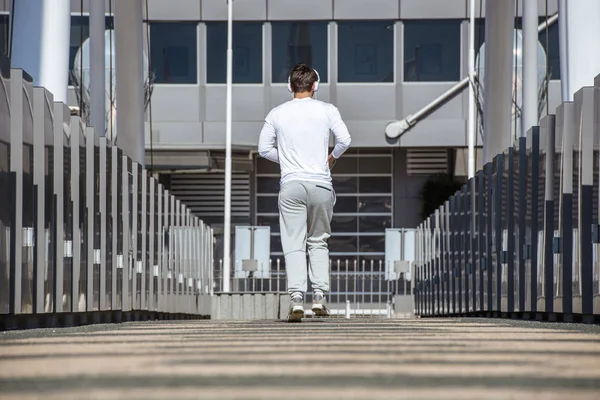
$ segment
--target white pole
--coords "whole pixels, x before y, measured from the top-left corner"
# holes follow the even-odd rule
[[[538,74],[537,61],[538,33],[538,3],[535,1],[523,1],[523,43],[522,47],[523,75],[522,97],[523,101],[523,110],[521,136],[526,136],[527,130],[538,123]]]
[[[469,99],[468,122],[468,178],[471,179],[471,208],[472,212],[471,231],[476,237],[475,214],[475,172],[476,167],[475,156],[476,126],[476,103],[474,86],[475,62],[475,0],[470,0],[470,13],[469,36],[469,50],[468,63],[469,85]]]
[[[20,0],[13,3],[14,7],[11,11],[14,17],[14,28],[13,32],[11,68],[17,68],[22,69],[32,77],[36,86],[43,86],[54,95],[54,101],[67,103],[67,96],[69,65],[70,15],[70,0]]]
[[[474,178],[476,165],[475,164],[475,150],[476,128],[476,120],[475,116],[476,110],[474,85],[475,61],[475,0],[470,0],[470,14],[469,37],[468,70],[470,84],[469,85],[469,98],[468,121],[468,175],[469,179]]]
[[[230,292],[230,258],[231,236],[231,177],[232,171],[231,148],[232,124],[232,59],[233,55],[232,46],[232,29],[233,7],[233,0],[228,0],[228,12],[227,55],[227,76],[226,81],[227,85],[226,94],[226,150],[225,173],[225,194],[224,227],[223,286],[222,290],[226,293]]]
[[[484,163],[492,161],[495,156],[508,148],[512,143],[511,135],[512,93],[513,88],[512,83],[513,66],[514,24],[515,0],[487,0],[485,4],[486,8],[485,35],[486,40],[485,61],[484,92],[484,154],[483,159]]]
[[[105,82],[106,69],[105,64],[105,2],[93,1],[90,4],[90,58],[89,62],[90,68],[90,125],[94,127],[97,134],[103,138],[105,135],[105,123],[106,119],[105,104],[106,93]]]
[[[600,72],[600,48],[597,44],[596,38],[600,37],[600,0],[564,0],[559,2],[559,42],[561,65],[562,101],[573,101],[574,95],[581,87],[593,85],[595,76]]]
[[[131,0],[127,1],[115,1],[114,23],[115,27],[115,62],[116,84],[116,113],[117,135],[116,143],[122,150],[124,155],[128,156],[143,167],[145,163],[144,89],[143,85],[145,72],[143,66],[143,9],[142,0]]]

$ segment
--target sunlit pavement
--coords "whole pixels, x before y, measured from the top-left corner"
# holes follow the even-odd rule
[[[120,398],[153,399],[232,398],[255,399],[292,399],[316,396],[320,399],[475,398],[479,399],[512,398],[600,399],[600,327],[592,326],[494,320],[438,319],[398,320],[373,319],[331,319],[327,320],[308,320],[298,325],[277,321],[201,321],[136,323],[90,326],[81,328],[8,332],[0,333],[0,399],[113,399]]]

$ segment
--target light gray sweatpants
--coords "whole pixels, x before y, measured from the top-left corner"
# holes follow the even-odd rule
[[[331,222],[335,200],[335,195],[331,184],[300,181],[290,181],[281,186],[279,196],[279,206],[281,237],[281,242],[285,258],[288,291],[291,295],[296,292],[306,293],[307,289],[307,260],[306,256],[307,246],[310,262],[310,268],[309,272],[313,290],[319,290],[325,293],[329,291],[329,254],[327,241],[331,234]]]

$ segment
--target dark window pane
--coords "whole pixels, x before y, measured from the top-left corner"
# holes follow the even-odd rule
[[[280,174],[280,168],[279,164],[270,161],[266,159],[261,157],[257,157],[257,174]]]
[[[391,193],[392,187],[391,177],[359,177],[359,188],[361,193]]]
[[[71,16],[70,40],[69,61],[69,71],[73,71],[75,57],[79,49],[84,41],[89,38],[89,16]],[[113,29],[113,17],[107,16],[105,20],[106,29]],[[75,83],[70,75],[69,80],[69,85],[74,85]],[[106,43],[107,47],[110,43]]]
[[[332,175],[332,181],[334,189],[337,194],[353,193],[357,193],[358,177],[343,177]]]
[[[279,213],[278,206],[278,196],[260,196],[257,201],[257,213]]]
[[[412,20],[404,22],[404,81],[456,81],[460,79],[461,46],[460,37],[461,20]]]
[[[273,193],[277,194],[279,192],[280,182],[280,178],[270,177],[257,177],[257,193],[263,194],[264,193]]]
[[[338,26],[338,82],[393,82],[394,74],[394,23],[390,21],[339,21]]]
[[[6,55],[8,55],[8,50],[9,28],[9,15],[0,15],[0,52],[2,52]]]
[[[364,213],[391,213],[392,209],[392,205],[391,196],[385,196],[369,197],[365,196],[359,198],[359,212]]]
[[[392,173],[392,157],[363,157],[359,159],[359,173],[380,174],[385,174]]]
[[[359,228],[360,232],[373,233],[385,233],[385,229],[391,228],[391,216],[364,216],[360,217],[359,224]]]
[[[360,236],[359,240],[360,246],[360,252],[385,252],[385,236]]]
[[[153,23],[150,24],[151,48],[151,69],[155,75],[155,83],[182,84],[192,84],[197,83],[197,23]]]
[[[358,157],[346,157],[342,156],[341,158],[337,160],[335,166],[333,170],[334,173],[347,174],[353,174],[358,172]]]
[[[545,29],[539,34],[539,40],[547,53],[548,61],[548,72],[551,80],[558,80],[561,78],[559,50],[559,23],[557,22],[548,27],[548,36]],[[546,35],[548,38],[548,47],[546,44]]]
[[[331,253],[352,252],[357,252],[358,247],[357,244],[357,236],[336,236],[334,235],[328,239],[328,248]]]
[[[335,233],[346,233],[357,232],[358,225],[357,224],[357,216],[340,216],[334,214],[331,224],[331,231]]]
[[[279,216],[257,216],[257,225],[260,226],[270,226],[271,230],[271,233],[276,233],[280,232],[279,220]]]
[[[357,213],[357,197],[352,196],[348,197],[344,197],[338,196],[334,208],[334,213]]]
[[[270,241],[270,252],[272,253],[283,252],[281,243],[281,239],[280,236],[272,235]]]
[[[272,22],[272,60],[273,82],[278,83],[287,83],[290,71],[298,63],[304,63],[314,68],[318,71],[321,82],[327,82],[328,77],[327,52],[328,45],[327,22],[314,22],[301,21],[297,22]]]
[[[262,63],[263,59],[262,38],[262,22],[234,22],[233,27],[233,83],[262,83]],[[226,83],[226,59],[227,37],[227,24],[223,22],[208,22],[207,27],[207,83]]]

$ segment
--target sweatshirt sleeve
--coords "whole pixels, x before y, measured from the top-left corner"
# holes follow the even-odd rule
[[[278,149],[275,147],[276,137],[275,129],[272,122],[272,116],[270,112],[265,119],[265,122],[259,136],[258,149],[259,155],[264,158],[276,163],[279,163],[278,153]]]
[[[335,146],[332,152],[333,157],[337,159],[350,147],[351,141],[351,137],[348,130],[346,125],[342,119],[338,109],[334,105],[330,105],[328,109],[328,114],[330,125],[330,129],[334,135],[335,141]]]

